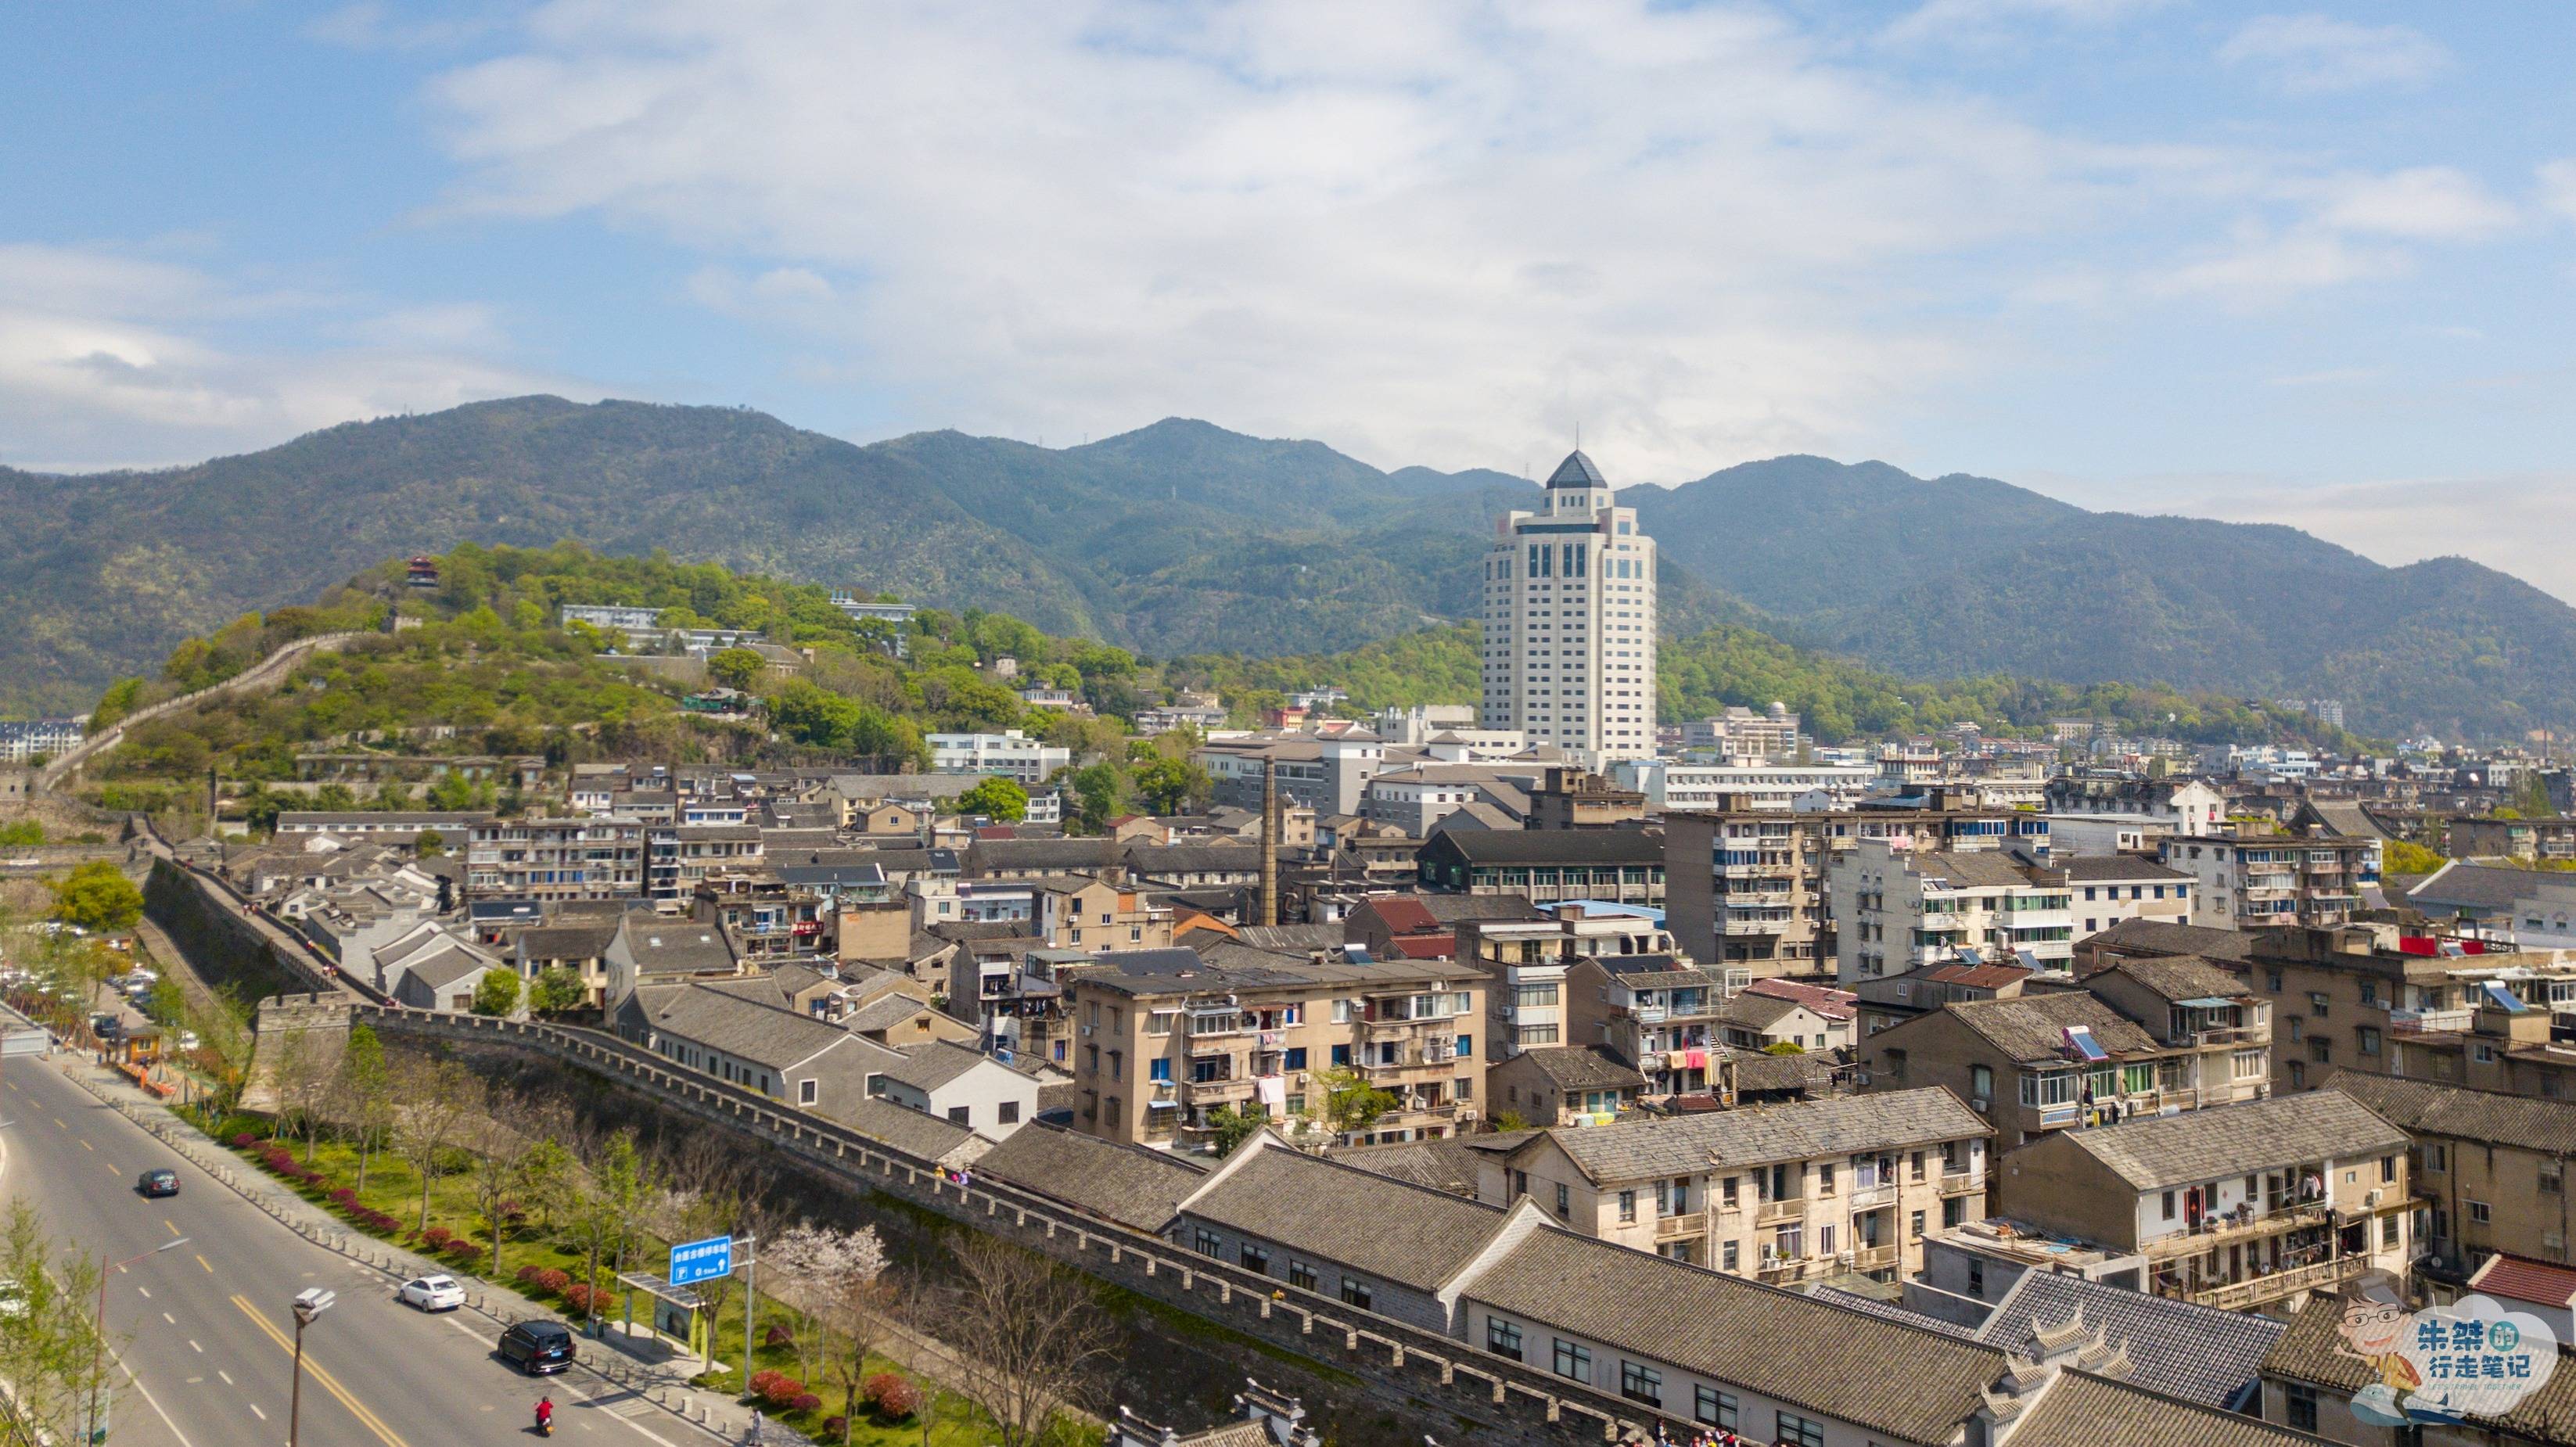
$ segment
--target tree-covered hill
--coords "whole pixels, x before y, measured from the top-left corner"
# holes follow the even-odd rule
[[[161,472],[52,477],[0,469],[0,600],[19,624],[0,637],[0,713],[79,710],[115,676],[154,667],[169,649],[234,617],[306,600],[388,555],[438,551],[460,542],[539,548],[573,536],[610,555],[668,554],[776,577],[886,591],[946,609],[986,608],[1148,655],[1340,653],[1470,615],[1477,604],[1478,555],[1498,515],[1537,502],[1534,486],[1497,472],[1381,471],[1313,442],[1258,439],[1178,418],[1078,447],[1053,448],[938,431],[857,447],[746,410],[526,397],[332,428],[262,452]],[[2503,574],[2455,558],[2390,569],[2291,529],[2091,513],[1988,478],[1917,479],[1886,465],[1786,456],[1665,489],[1614,477],[1664,551],[1662,618],[1669,635],[1745,626],[1915,677],[2014,675],[2084,684],[2164,680],[2184,688],[2255,697],[2338,696],[2359,728],[2493,737],[2576,722],[2576,610]]]

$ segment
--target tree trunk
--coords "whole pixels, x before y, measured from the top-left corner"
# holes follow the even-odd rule
[[[429,1215],[432,1181],[430,1171],[425,1165],[422,1173],[419,1217],[416,1230],[425,1232],[429,1223]]]

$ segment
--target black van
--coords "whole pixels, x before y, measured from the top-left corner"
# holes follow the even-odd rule
[[[512,1325],[504,1331],[499,1342],[499,1352],[504,1359],[516,1363],[527,1375],[536,1376],[560,1372],[572,1365],[574,1357],[574,1339],[569,1329],[559,1323],[548,1321],[529,1321]]]

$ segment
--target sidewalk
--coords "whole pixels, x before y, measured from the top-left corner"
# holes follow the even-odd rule
[[[495,1329],[549,1315],[537,1304],[435,1260],[353,1230],[330,1213],[238,1159],[125,1078],[81,1055],[65,1052],[51,1058],[68,1079],[156,1136],[231,1190],[306,1239],[384,1275],[388,1289],[422,1275],[443,1274],[456,1277],[468,1286],[466,1308],[492,1322]],[[699,1391],[689,1386],[693,1358],[666,1356],[658,1337],[625,1340],[612,1321],[600,1340],[580,1339],[575,1353],[578,1366],[596,1378],[593,1401],[613,1401],[622,1396],[650,1405],[728,1441],[750,1441],[751,1409],[722,1394]],[[774,1441],[794,1436],[772,1427],[763,1436]]]

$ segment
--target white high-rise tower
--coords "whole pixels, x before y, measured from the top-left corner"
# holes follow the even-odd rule
[[[1586,767],[1602,769],[1614,761],[1655,755],[1656,682],[1655,544],[1636,529],[1634,510],[1614,505],[1612,490],[1587,455],[1572,452],[1547,480],[1545,512],[1514,511],[1500,523],[1485,562],[1482,720],[1486,728],[1520,730],[1534,743],[1556,745]]]

